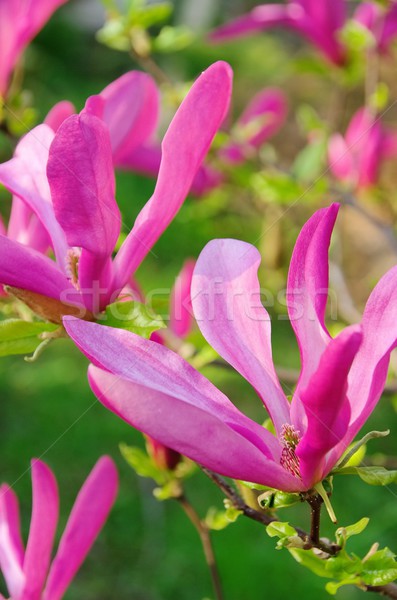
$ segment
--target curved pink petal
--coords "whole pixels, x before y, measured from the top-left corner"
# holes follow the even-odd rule
[[[306,13],[316,25],[319,31],[326,31],[330,33],[335,33],[343,27],[347,18],[347,5],[346,0],[321,0],[321,3],[317,0],[294,0],[300,4]]]
[[[328,148],[328,155],[329,167],[334,176],[341,181],[349,181],[353,183],[357,180],[357,165],[355,164],[353,155],[344,138],[341,134],[335,134],[330,137]]]
[[[59,512],[59,501],[57,484],[54,476],[50,469],[42,462],[38,460],[32,460],[32,485],[33,489],[32,512],[29,534],[23,568],[27,580],[20,600],[40,600],[50,562],[53,543],[57,525]]]
[[[114,164],[117,166],[137,148],[151,137],[157,125],[159,109],[159,92],[153,79],[145,73],[137,71],[131,71],[120,77],[105,88],[98,96],[103,101],[99,103],[96,96],[88,98],[83,113],[87,112],[103,119],[108,126],[111,140]]]
[[[233,38],[247,35],[276,26],[282,26],[289,25],[291,17],[290,12],[291,7],[274,4],[268,5],[260,5],[247,14],[237,18],[230,22],[216,29],[209,34],[209,40],[216,43],[226,41]]]
[[[180,338],[184,338],[188,335],[191,329],[193,321],[193,316],[191,300],[191,286],[193,273],[195,265],[195,260],[188,258],[185,262],[176,280],[171,294],[170,305],[170,320],[169,327],[174,334]]]
[[[339,204],[332,204],[331,207],[318,210],[302,228],[295,245],[290,264],[287,287],[287,305],[290,321],[296,335],[300,351],[302,367],[300,378],[298,383],[297,392],[307,387],[313,374],[317,369],[321,357],[330,339],[325,324],[325,311],[328,298],[328,250],[333,229],[339,208]],[[290,407],[294,411],[294,401]]]
[[[367,302],[361,323],[364,338],[362,346],[353,365],[349,378],[349,395],[352,405],[351,431],[353,437],[373,410],[383,390],[386,381],[388,364],[391,350],[397,345],[397,267],[393,267],[383,276],[374,289]]]
[[[112,460],[104,455],[96,464],[79,492],[58,547],[57,553],[52,563],[42,600],[60,600],[88,553],[103,526],[114,503],[118,489],[118,476],[116,468]]]
[[[245,431],[251,442],[267,455],[279,456],[280,450],[276,438],[266,430],[241,413],[222,393],[180,356],[160,344],[142,338],[130,332],[108,327],[71,318],[64,318],[64,325],[69,335],[85,355],[97,366],[110,372],[127,381],[152,390],[193,406],[227,423],[229,427],[239,431]],[[146,432],[157,440],[162,441],[154,432]]]
[[[322,355],[318,368],[311,378],[307,387],[294,396],[295,401],[301,403],[306,415],[306,427],[295,452],[300,461],[300,471],[305,487],[309,488],[322,479],[325,475],[324,469],[325,457],[328,451],[337,445],[344,436],[348,428],[350,417],[350,406],[347,394],[348,388],[348,375],[353,361],[362,341],[362,336],[359,325],[347,328],[337,337],[331,341]]]
[[[4,236],[0,236],[0,281],[3,285],[7,285],[42,294],[51,298],[58,299],[62,298],[63,294],[67,293],[71,304],[81,305],[76,290],[53,261],[39,252],[27,247]]]
[[[19,507],[17,497],[11,488],[4,483],[0,488],[0,569],[6,582],[9,593],[14,598],[19,598],[25,582],[25,577],[22,569],[24,554],[24,550],[20,530]]]
[[[50,127],[55,133],[64,121],[69,117],[76,113],[76,110],[74,106],[71,102],[64,100],[66,101],[61,101],[54,105],[45,118],[44,123]]]
[[[27,2],[24,0],[2,0],[0,3],[0,54],[1,58],[0,67],[0,95],[5,95],[9,78],[11,73],[25,48],[45,24],[55,10],[68,0],[36,0],[33,2]]]
[[[7,234],[9,238],[19,242],[43,253],[46,253],[48,249],[52,247],[52,243],[46,230],[35,213],[33,213],[29,206],[17,196],[13,196]]]
[[[37,216],[47,231],[52,243],[60,269],[64,271],[67,246],[65,235],[55,216],[54,210],[51,201],[51,196],[46,173],[46,169],[49,149],[54,137],[53,131],[46,125],[39,125],[24,136],[17,146],[14,158],[0,165],[0,182],[12,193],[19,197]]]
[[[109,134],[106,126],[99,118],[86,114],[70,116],[59,128],[51,145],[47,167],[47,173],[56,217],[66,235],[69,245],[83,248],[99,256],[107,257],[111,255],[119,235],[121,223],[120,213],[114,197],[115,191],[115,183]]]
[[[282,425],[289,422],[289,404],[282,390],[273,366],[271,346],[271,332],[270,317],[261,303],[260,289],[257,273],[261,258],[259,252],[252,246],[244,242],[228,239],[230,240],[214,240],[208,243],[199,256],[193,277],[191,291],[194,314],[200,329],[209,344],[246,379],[250,382],[262,399],[278,432],[281,433]]]
[[[179,210],[188,193],[196,174],[229,107],[232,81],[232,72],[230,66],[226,63],[219,61],[208,68],[196,81],[174,117],[162,142],[162,153],[160,169],[154,194],[139,214],[132,229],[115,259],[116,279],[116,287],[123,287]]]
[[[395,1],[388,9],[384,18],[383,29],[380,37],[378,42],[381,50],[385,51],[393,40],[394,40],[397,34],[397,6]]]
[[[232,426],[222,416],[208,411],[201,405],[185,401],[156,390],[127,381],[91,365],[89,369],[89,382],[98,399],[108,408],[134,427],[153,437],[164,445],[177,451],[202,465],[228,477],[250,481],[287,490],[301,490],[301,483],[276,462],[258,448],[256,443],[249,437],[254,435],[248,430]]]

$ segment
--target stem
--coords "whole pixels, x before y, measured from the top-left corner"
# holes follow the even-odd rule
[[[199,534],[207,564],[210,572],[216,600],[223,600],[224,596],[222,590],[221,582],[217,566],[209,529],[201,519],[193,507],[187,499],[183,492],[176,499],[179,503],[194,526]]]
[[[312,495],[307,498],[307,501],[310,506],[311,510],[311,521],[310,540],[314,545],[318,545],[320,542],[320,521],[321,509],[323,501],[320,495],[316,494],[317,495]]]
[[[368,586],[366,587],[366,591],[373,592],[377,593],[385,597],[388,597],[393,599],[397,599],[397,585],[393,583],[392,583],[382,586]]]

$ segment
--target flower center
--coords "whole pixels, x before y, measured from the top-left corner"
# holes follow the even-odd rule
[[[67,275],[74,287],[79,291],[78,274],[78,267],[81,254],[81,250],[76,247],[74,248],[70,248],[67,250],[66,261],[66,267]]]
[[[289,424],[282,425],[281,440],[283,446],[280,463],[285,469],[296,477],[300,478],[299,459],[295,452],[297,446],[300,440],[300,432],[295,430],[293,426]]]

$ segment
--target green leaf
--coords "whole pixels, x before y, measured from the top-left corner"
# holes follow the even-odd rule
[[[117,302],[108,306],[105,311],[98,321],[101,324],[116,328],[128,330],[148,339],[153,332],[166,327],[164,322],[161,317],[155,314],[144,304],[130,301],[124,302]]]
[[[369,556],[368,559],[364,559],[364,570],[362,574],[362,579],[366,585],[379,586],[385,585],[393,581],[397,578],[397,563],[395,559],[395,554],[387,547],[378,551]]]
[[[355,585],[360,586],[361,582],[361,580],[358,576],[354,578],[347,578],[341,581],[337,582],[328,582],[325,587],[327,592],[332,595],[335,595],[339,589],[341,587],[345,585]]]
[[[348,466],[356,466],[361,463],[357,462],[357,454],[360,449],[368,443],[371,439],[375,439],[385,437],[390,434],[390,430],[384,431],[372,431],[368,433],[362,438],[350,446],[337,464],[332,473],[336,473],[342,468]]]
[[[319,177],[324,168],[327,148],[327,141],[324,136],[320,135],[317,139],[312,140],[298,155],[294,162],[292,169],[293,174],[301,181],[311,181]]]
[[[139,6],[132,6],[128,13],[127,20],[128,27],[139,27],[146,29],[164,22],[169,19],[173,11],[173,5],[169,2],[162,2],[141,7]]]
[[[337,529],[336,534],[336,540],[337,544],[343,547],[345,546],[347,540],[352,536],[357,535],[364,531],[367,526],[369,522],[368,518],[365,517],[360,520],[354,524],[345,527],[341,527]]]
[[[168,500],[170,499],[179,497],[181,494],[181,488],[179,482],[175,479],[171,479],[173,480],[168,481],[160,487],[154,489],[153,494],[157,500],[162,501]]]
[[[266,529],[267,534],[271,537],[278,537],[280,538],[288,536],[296,536],[296,531],[288,522],[284,522],[274,521],[267,526]]]
[[[281,508],[285,508],[296,504],[301,502],[300,494],[296,494],[273,490],[269,490],[258,496],[258,503],[262,508],[266,508],[272,510],[276,510]]]
[[[14,319],[0,321],[0,357],[9,355],[26,354],[32,354],[43,341],[39,336],[44,333],[54,332],[60,326],[55,324],[43,322],[30,322]]]
[[[388,470],[380,466],[371,466],[367,467],[346,467],[338,470],[336,474],[348,475],[353,474],[357,475],[365,482],[371,485],[380,485],[384,486],[393,483],[397,483],[397,470]]]
[[[313,550],[305,550],[297,548],[292,548],[288,550],[296,561],[304,566],[317,575],[321,577],[329,577],[329,574],[327,570],[327,565],[326,561],[319,556],[315,554]]]
[[[237,519],[243,512],[233,507],[228,507],[225,511],[220,511],[212,507],[208,511],[205,520],[206,525],[211,529],[218,531],[224,529],[229,525],[237,520]]]
[[[158,485],[165,485],[169,479],[167,472],[158,468],[147,454],[141,449],[137,447],[132,447],[125,444],[121,443],[119,447],[122,455],[126,461],[139,476],[153,479]]]
[[[181,26],[177,27],[165,26],[161,30],[158,36],[152,41],[152,49],[157,52],[166,53],[181,51],[190,45],[194,39],[194,33],[186,26]]]

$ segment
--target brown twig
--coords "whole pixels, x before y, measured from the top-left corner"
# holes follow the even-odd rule
[[[206,525],[200,518],[196,511],[187,499],[184,493],[182,492],[176,499],[196,529],[200,537],[206,561],[210,572],[216,600],[223,600],[223,595],[220,577],[213,548],[209,529]]]
[[[386,597],[394,599],[397,599],[397,585],[393,583],[392,583],[381,586],[367,586],[365,591],[374,592]]]

